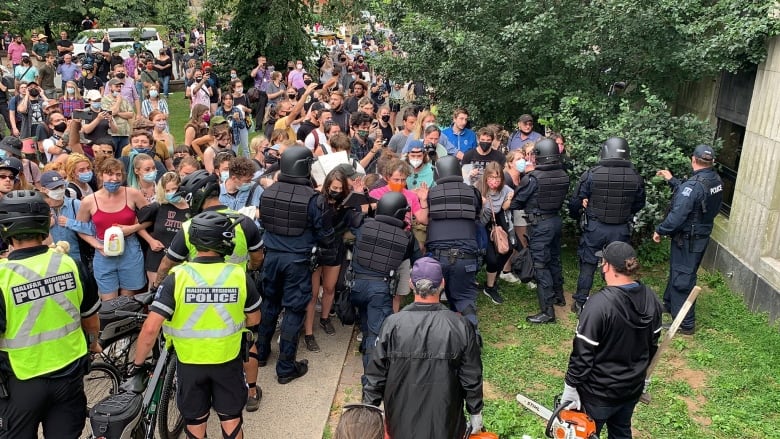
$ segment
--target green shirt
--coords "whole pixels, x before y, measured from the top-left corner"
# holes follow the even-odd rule
[[[49,46],[48,43],[44,43],[38,42],[32,46],[32,51],[42,59],[39,60],[43,61],[45,58],[46,54],[49,50]]]

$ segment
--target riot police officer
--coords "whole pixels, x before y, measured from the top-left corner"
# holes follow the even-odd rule
[[[357,232],[353,258],[348,276],[353,282],[351,289],[351,301],[360,310],[361,326],[363,337],[361,348],[364,370],[370,359],[379,331],[386,317],[393,313],[392,298],[395,293],[398,280],[398,270],[401,263],[412,256],[414,249],[412,235],[406,230],[405,215],[410,210],[406,199],[400,192],[388,192],[382,196],[378,202],[374,219],[367,219]]]
[[[723,196],[723,183],[713,167],[715,157],[713,148],[707,145],[697,145],[691,158],[693,175],[684,182],[680,182],[667,170],[661,170],[656,173],[663,177],[673,189],[670,210],[663,222],[657,226],[653,239],[656,243],[660,243],[662,235],[672,237],[669,278],[663,299],[665,310],[676,316],[697,281],[696,274],[709,241],[713,226],[713,222],[719,211]],[[693,305],[678,330],[682,334],[693,335],[695,331],[695,309]]]
[[[88,362],[87,350],[98,351],[97,339],[99,328],[98,311],[100,303],[96,286],[81,265],[65,254],[57,252],[42,244],[49,234],[50,209],[40,192],[19,190],[10,192],[0,199],[0,236],[14,247],[7,259],[0,260],[0,292],[4,300],[0,313],[0,414],[2,421],[0,437],[34,439],[42,422],[45,437],[77,438],[84,427],[86,408],[83,378]]]
[[[529,231],[529,249],[533,259],[537,286],[537,294],[541,310],[538,314],[525,318],[529,323],[555,323],[555,315],[553,305],[565,305],[565,299],[563,295],[563,278],[560,254],[561,246],[562,221],[558,213],[565,200],[569,185],[569,178],[562,165],[558,146],[555,141],[545,138],[536,143],[534,150],[537,165],[535,169],[524,176],[518,186],[510,210],[525,210]]]
[[[629,146],[625,139],[618,137],[611,137],[605,141],[601,148],[599,164],[584,172],[569,202],[569,209],[572,217],[579,220],[583,230],[578,249],[580,268],[577,286],[571,310],[579,315],[592,287],[594,273],[599,259],[595,254],[611,242],[618,241],[629,243],[630,235],[629,222],[634,214],[644,207],[646,199],[643,179],[631,165]]]
[[[331,219],[327,217],[317,203],[318,194],[311,186],[310,173],[313,156],[310,150],[302,146],[292,146],[281,155],[279,180],[263,192],[260,205],[261,219],[265,230],[264,239],[266,253],[263,271],[263,288],[262,319],[259,330],[258,349],[260,365],[264,366],[270,353],[271,339],[280,313],[284,307],[285,315],[282,321],[279,347],[280,351],[276,367],[277,379],[280,384],[286,384],[308,372],[307,360],[296,361],[296,356],[299,334],[303,324],[306,308],[311,298],[311,272],[317,267],[316,252],[324,254],[335,251],[334,232]]]
[[[262,264],[263,258],[261,234],[255,222],[250,218],[229,209],[219,202],[220,187],[217,177],[203,170],[198,170],[185,178],[179,188],[189,203],[190,216],[194,216],[202,212],[215,212],[230,214],[229,218],[238,224],[234,231],[234,250],[224,256],[225,262],[235,263],[251,271],[256,282],[259,277],[256,272]],[[153,289],[165,279],[171,268],[187,260],[193,260],[197,255],[197,247],[192,243],[191,220],[184,222],[172,241],[158,269],[156,284],[152,286]],[[252,348],[245,366],[245,370],[248,389],[247,411],[257,411],[262,395],[262,389],[257,385],[258,363],[256,348]],[[142,209],[138,215],[139,221],[143,222],[146,211]]]
[[[250,334],[255,333],[259,318],[260,295],[241,265],[225,262],[225,257],[234,251],[236,222],[223,213],[209,211],[199,214],[190,220],[190,240],[198,252],[192,260],[174,268],[159,287],[150,311],[139,336],[131,374],[141,371],[161,328],[177,353],[177,405],[185,423],[187,438],[204,438],[206,433],[206,425],[212,406],[219,416],[223,437],[233,439],[241,435],[242,411],[247,400],[246,384],[243,372],[243,358],[252,342]]]
[[[427,204],[422,209],[429,208],[429,221],[427,233],[426,248],[441,265],[445,281],[445,292],[450,308],[462,314],[477,328],[476,302],[477,292],[475,278],[480,266],[480,251],[478,246],[476,229],[482,207],[481,198],[476,189],[464,183],[459,162],[454,156],[446,156],[439,159],[436,164],[437,177],[435,186],[429,190]]]

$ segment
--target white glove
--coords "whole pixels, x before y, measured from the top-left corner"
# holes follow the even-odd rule
[[[470,434],[476,434],[481,432],[483,428],[483,420],[481,412],[480,413],[474,414],[470,416]]]
[[[649,385],[650,385],[651,379],[650,377],[647,377],[644,382],[643,393],[647,393]]]
[[[575,388],[565,383],[563,393],[561,397],[562,403],[569,403],[566,408],[580,410],[581,408],[581,402],[579,394]]]

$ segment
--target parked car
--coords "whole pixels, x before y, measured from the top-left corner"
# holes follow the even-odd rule
[[[141,28],[130,27],[123,28],[94,29],[80,32],[77,37],[73,40],[74,48],[73,55],[82,59],[85,55],[85,49],[87,41],[90,36],[94,37],[94,44],[99,52],[102,50],[102,40],[105,33],[107,32],[111,41],[110,46],[113,51],[119,48],[120,54],[123,58],[128,57],[130,49],[156,56],[159,54],[159,50],[163,48],[163,42],[155,28]]]

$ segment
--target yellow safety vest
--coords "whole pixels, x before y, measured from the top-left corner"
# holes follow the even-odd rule
[[[233,360],[238,356],[246,318],[244,312],[247,295],[245,271],[240,265],[229,263],[199,263],[187,262],[172,269],[175,279],[174,295],[176,306],[170,321],[164,322],[163,330],[167,338],[173,345],[180,361],[187,364],[220,364]]]
[[[240,224],[234,228],[235,237],[234,239],[235,247],[233,253],[229,255],[225,255],[225,262],[237,264],[246,269],[249,258],[246,236]],[[188,220],[182,224],[185,239],[185,243],[189,251],[189,261],[193,260],[197,255],[197,249],[190,243],[189,230],[192,220]],[[221,209],[216,212],[227,214],[239,214],[230,209]],[[231,219],[235,222],[238,219]]]
[[[83,298],[83,293],[77,265],[69,256],[50,251],[21,260],[0,260],[0,287],[5,305],[6,319],[6,329],[0,340],[0,350],[7,353],[14,375],[21,380],[31,379],[63,368],[86,354],[87,344],[82,330],[80,309]]]

